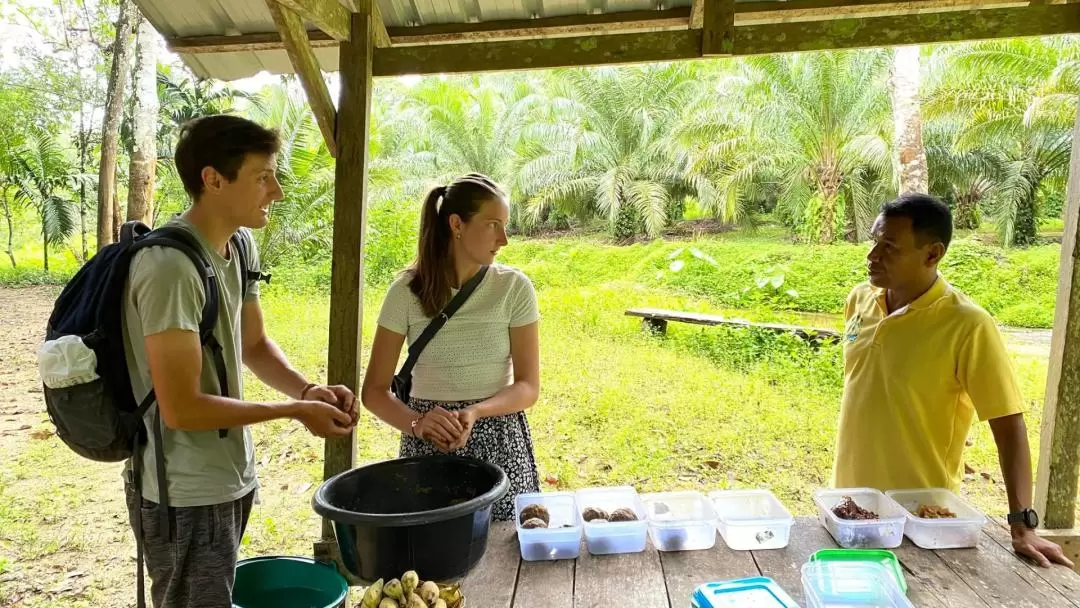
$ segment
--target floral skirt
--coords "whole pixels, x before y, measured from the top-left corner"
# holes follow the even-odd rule
[[[524,411],[508,415],[477,419],[467,444],[462,448],[453,452],[454,455],[473,458],[495,464],[504,470],[509,482],[509,489],[506,495],[492,506],[493,519],[497,521],[509,521],[514,519],[514,499],[519,493],[539,492],[539,481],[530,429]],[[436,455],[441,453],[433,444],[426,440],[402,434],[399,457],[408,457]],[[410,408],[422,415],[438,407],[451,411],[461,410],[479,401],[445,402],[414,399],[410,399]]]

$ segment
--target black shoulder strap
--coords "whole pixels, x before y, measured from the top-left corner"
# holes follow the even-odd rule
[[[420,355],[437,333],[461,307],[469,298],[484,278],[488,270],[489,266],[482,266],[480,270],[468,281],[464,285],[438,316],[433,319],[414,343],[410,346],[408,356],[398,375],[406,378],[410,377]]]
[[[261,281],[269,284],[271,279],[271,274],[263,274],[260,269],[253,269],[250,264],[250,253],[248,249],[248,241],[238,230],[230,239],[234,249],[238,255],[241,272],[242,298],[246,298],[251,283]]]

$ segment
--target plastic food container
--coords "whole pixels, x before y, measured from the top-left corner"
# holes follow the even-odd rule
[[[889,549],[896,548],[902,543],[906,518],[904,508],[878,490],[867,488],[854,488],[852,489],[820,490],[815,493],[814,500],[819,509],[819,520],[842,548],[872,548]],[[879,518],[874,520],[846,520],[838,518],[831,510],[849,495],[859,507],[875,512]]]
[[[698,587],[691,599],[691,608],[799,608],[790,596],[771,579],[766,577],[753,577],[729,581],[709,583]]]
[[[827,549],[818,551],[811,555],[809,561],[838,562],[864,562],[877,563],[883,566],[888,572],[901,590],[906,594],[908,586],[899,561],[891,551],[878,549]]]
[[[787,546],[794,520],[791,514],[770,491],[766,490],[714,491],[708,495],[718,515],[718,531],[729,548],[736,550],[750,550],[779,549]]]
[[[951,491],[944,489],[916,489],[914,490],[896,490],[885,493],[906,511],[905,533],[912,542],[921,548],[932,549],[967,548],[977,547],[984,526],[987,520],[983,514]],[[921,518],[914,515],[920,505],[932,505],[945,507],[956,514],[957,518]]]
[[[658,551],[702,550],[714,547],[716,535],[716,514],[711,502],[701,492],[668,492],[664,493],[644,494],[642,498],[648,517],[649,535]]]
[[[515,521],[522,559],[528,561],[572,559],[579,557],[582,532],[582,523],[573,493],[529,493],[518,495],[515,499]],[[548,528],[526,529],[521,527],[520,515],[521,510],[531,504],[540,504],[548,509],[550,517]]]
[[[914,608],[884,567],[880,564],[868,562],[841,562],[816,561],[805,564],[802,568],[802,581],[807,608]]]
[[[630,508],[637,517],[637,521],[591,523],[583,521],[587,550],[595,555],[642,552],[647,544],[648,524],[646,510],[635,489],[629,486],[586,489],[575,493],[579,515],[583,516],[584,510],[590,507],[598,508],[610,513],[621,508]]]

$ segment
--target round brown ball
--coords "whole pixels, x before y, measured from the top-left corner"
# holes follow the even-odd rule
[[[544,505],[538,504],[529,504],[521,510],[519,521],[523,524],[531,519],[541,519],[545,524],[545,526],[550,523],[550,515],[548,510]]]
[[[593,507],[589,507],[584,510],[582,515],[584,520],[587,522],[591,522],[598,519],[608,520],[608,513],[602,509]]]
[[[633,510],[626,508],[620,508],[612,512],[609,519],[613,522],[618,522],[637,521],[637,517]]]
[[[522,529],[536,529],[547,528],[548,524],[544,520],[537,518],[532,518],[525,521],[522,525]]]

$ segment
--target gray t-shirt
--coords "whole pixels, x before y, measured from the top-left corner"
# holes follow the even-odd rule
[[[198,271],[187,256],[174,248],[152,247],[138,252],[133,258],[124,297],[124,338],[127,363],[136,402],[141,402],[151,389],[152,384],[144,337],[175,329],[197,333],[205,297]],[[257,487],[253,441],[248,427],[230,429],[224,439],[217,430],[194,432],[172,430],[162,423],[169,505],[177,507],[191,507],[226,503],[244,496]],[[166,224],[185,229],[196,237],[217,275],[220,294],[219,309],[214,334],[222,347],[229,387],[229,397],[242,399],[241,284],[243,277],[238,255],[229,244],[230,254],[228,260],[212,248],[200,232],[186,219],[177,216]],[[144,417],[150,442],[144,449],[142,480],[143,495],[148,500],[159,502],[153,429],[155,404]],[[207,394],[221,394],[216,368],[209,350],[204,348],[200,382],[201,390]],[[258,254],[249,230],[241,230],[241,238],[246,239],[252,269],[259,269]],[[246,299],[251,302],[258,298],[258,282],[251,282]]]
[[[513,382],[512,369],[510,329],[536,323],[540,318],[535,291],[530,280],[518,270],[503,265],[492,265],[484,278],[463,306],[439,331],[421,354],[413,371],[412,396],[418,399],[453,402],[489,398]],[[413,274],[405,272],[389,288],[378,319],[379,325],[393,332],[406,336],[409,344],[416,341],[431,321],[425,314],[419,300],[408,287]]]

